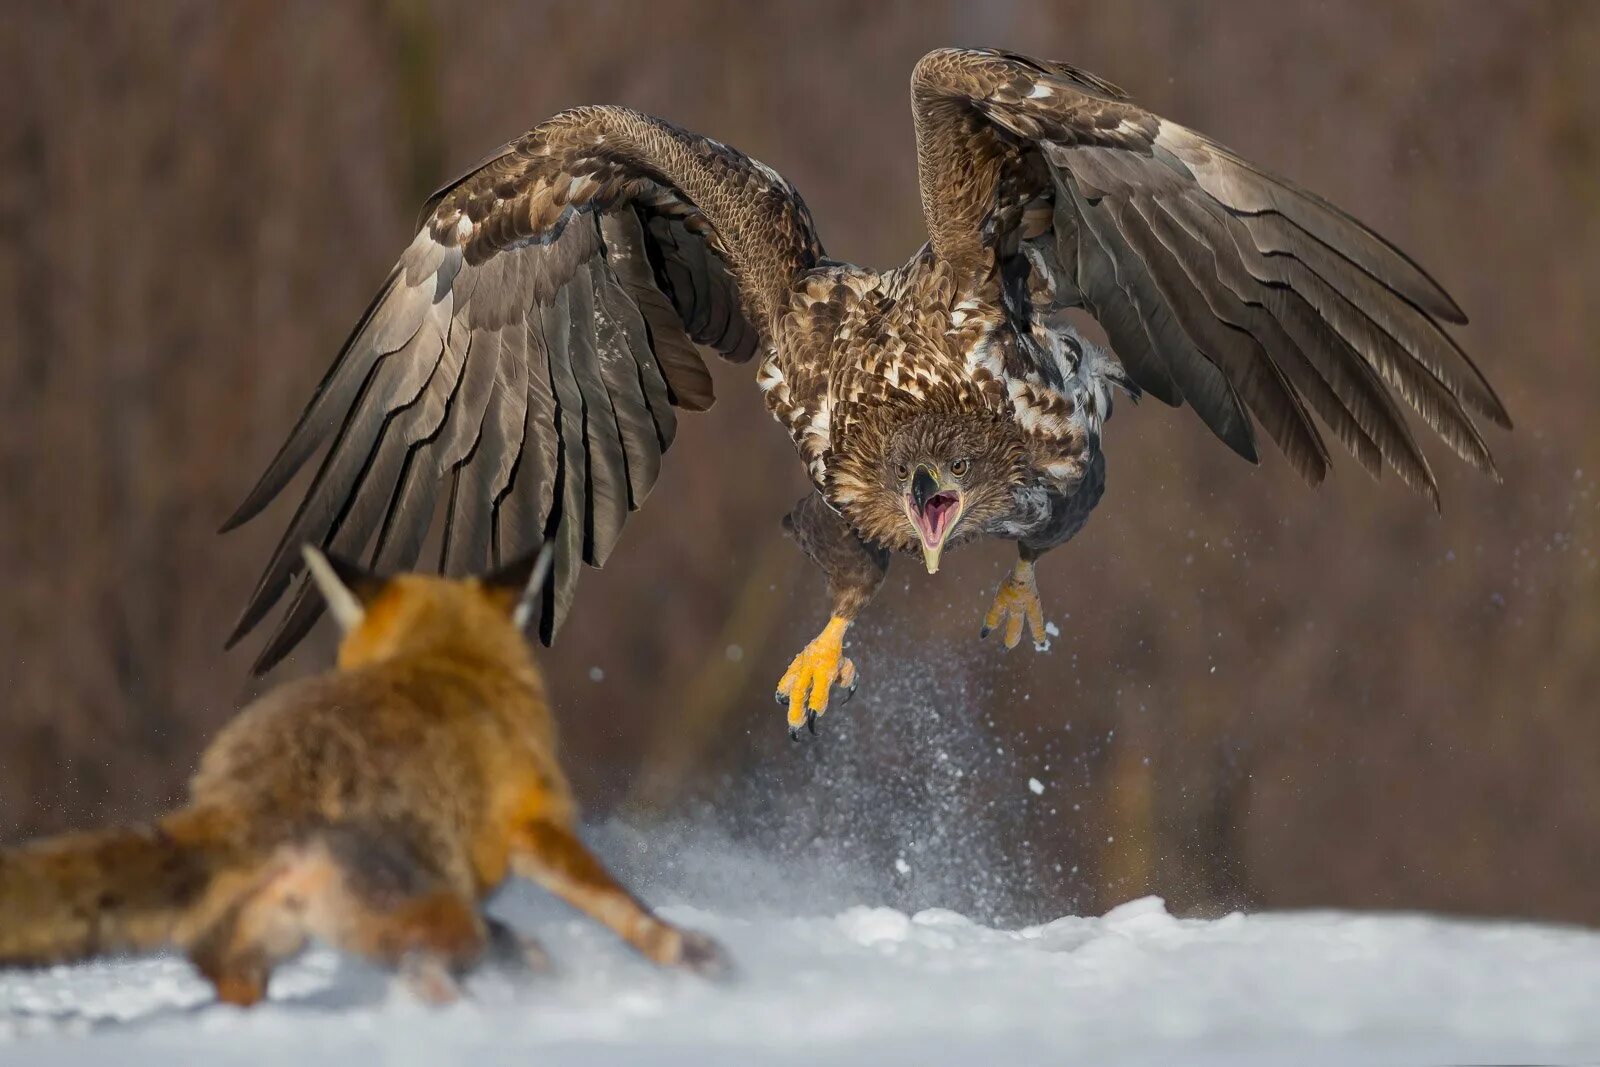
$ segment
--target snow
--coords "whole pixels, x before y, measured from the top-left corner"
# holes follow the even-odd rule
[[[609,860],[670,919],[718,936],[736,961],[736,975],[722,983],[657,971],[628,954],[604,931],[520,886],[495,902],[495,910],[542,940],[557,960],[557,974],[536,976],[489,970],[467,979],[468,999],[440,1010],[424,1007],[381,974],[319,949],[277,974],[268,1004],[249,1012],[217,1005],[183,962],[172,957],[0,974],[0,1064],[63,1065],[205,1063],[209,1066],[291,1062],[528,1064],[968,1063],[977,1055],[1000,1062],[1199,1063],[1551,1062],[1600,1059],[1600,933],[1532,924],[1454,921],[1421,915],[1322,912],[1237,914],[1207,921],[1174,917],[1156,896],[1134,900],[1101,914],[1005,930],[936,906],[908,912],[870,900],[839,904],[822,873],[788,857],[764,856],[713,832],[678,831],[661,850],[644,835],[613,827],[597,836]],[[811,879],[819,900],[807,907]]]
[[[1042,795],[1045,788],[1042,782],[1040,782],[1038,778],[1030,777],[1027,784],[1030,791],[1035,795]]]
[[[546,944],[558,969],[546,977],[487,970],[468,978],[465,1001],[430,1010],[370,968],[319,949],[275,975],[269,1003],[249,1012],[217,1005],[181,959],[114,961],[32,973],[0,971],[0,1067],[294,1064],[406,1065],[875,1064],[1065,1063],[1226,1065],[1493,1062],[1600,1062],[1600,932],[1523,923],[1457,921],[1430,915],[1309,912],[1179,918],[1153,896],[1105,912],[1048,919],[1038,902],[1091,893],[1079,880],[1077,856],[1046,851],[1034,841],[1042,819],[1075,820],[1096,786],[1081,758],[1054,748],[1077,734],[1065,708],[1057,738],[1008,737],[973,712],[979,650],[885,632],[860,654],[872,697],[827,715],[817,737],[792,746],[773,720],[772,757],[728,782],[704,808],[675,804],[684,821],[647,828],[608,823],[587,834],[617,875],[671,920],[715,935],[734,960],[735,975],[720,983],[651,969],[609,935],[526,885],[507,888],[491,909]],[[1027,767],[1046,776],[995,795],[975,785],[1023,780]]]

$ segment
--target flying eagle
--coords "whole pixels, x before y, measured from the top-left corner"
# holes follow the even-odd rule
[[[1376,477],[1385,463],[1438,505],[1436,482],[1396,400],[1403,400],[1469,464],[1494,475],[1493,460],[1468,411],[1509,428],[1508,413],[1482,374],[1439,324],[1467,321],[1453,299],[1405,254],[1333,205],[1247,162],[1205,136],[1139,108],[1116,86],[1076,67],[994,50],[942,49],[922,57],[911,75],[920,193],[930,241],[903,266],[882,273],[828,258],[799,193],[770,167],[718,142],[621,106],[565,110],[494,153],[426,202],[419,230],[350,336],[283,447],[224,529],[254,517],[330,437],[332,443],[234,631],[234,641],[257,625],[297,579],[304,542],[390,570],[413,566],[443,497],[442,570],[476,574],[549,538],[557,546],[538,631],[550,643],[571,604],[580,563],[603,566],[630,511],[644,503],[675,432],[676,409],[705,410],[714,397],[699,345],[735,362],[754,361],[766,407],[791,436],[813,486],[784,524],[827,577],[832,616],[778,685],[791,735],[814,725],[836,687],[853,690],[858,674],[842,650],[845,631],[880,586],[893,551],[919,552],[932,573],[947,547],[985,534],[1017,542],[1018,557],[982,623],[1014,648],[1026,624],[1036,644],[1045,639],[1034,562],[1078,533],[1105,490],[1102,429],[1116,391],[1190,406],[1225,444],[1254,463],[1258,426],[1309,484],[1324,478],[1330,456],[1312,415]],[[265,671],[306,635],[321,607],[304,579],[256,666]],[[1061,313],[1083,309],[1104,327],[1112,352],[1088,341]]]

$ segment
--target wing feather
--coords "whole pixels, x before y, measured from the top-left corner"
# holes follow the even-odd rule
[[[628,508],[638,509],[656,481],[660,469],[658,432],[642,385],[642,369],[633,353],[648,350],[647,332],[642,319],[613,276],[591,261],[591,278],[596,300],[596,338],[598,361],[626,462]]]
[[[609,258],[623,287],[644,320],[654,358],[648,367],[641,361],[641,377],[664,448],[671,443],[676,433],[676,419],[671,407],[678,406],[690,410],[705,410],[715,400],[711,379],[685,331],[685,327],[672,302],[654,282],[644,230],[636,217],[607,219],[615,228],[607,234],[621,254]]]
[[[1158,239],[1140,209],[1139,199],[1125,200],[1113,217],[1126,244],[1140,257],[1147,274],[1164,299],[1180,329],[1190,337],[1205,359],[1219,367],[1239,396],[1298,472],[1315,485],[1326,474],[1327,454],[1298,397],[1279,368],[1250,333],[1217,318],[1202,292],[1196,289],[1180,257]]]
[[[591,272],[581,270],[569,284],[571,308],[568,348],[572,372],[580,395],[583,424],[583,446],[587,461],[584,561],[594,566],[602,566],[615,544],[629,510],[626,462],[621,436],[603,376],[598,338],[598,312]]]
[[[1336,333],[1329,331],[1304,298],[1288,287],[1261,285],[1230,252],[1236,240],[1231,231],[1240,224],[1230,214],[1188,198],[1164,198],[1160,204],[1171,220],[1207,248],[1216,277],[1246,309],[1257,335],[1272,338],[1269,349],[1284,352],[1280,359],[1295,359],[1320,378],[1332,396],[1312,384],[1304,389],[1319,414],[1374,477],[1380,472],[1383,456],[1388,456],[1408,485],[1428,494],[1434,481],[1421,451],[1389,393],[1363,359]],[[1325,346],[1327,350],[1320,359],[1310,354]]]
[[[571,294],[564,289],[554,304],[543,311],[544,334],[550,355],[550,384],[555,397],[560,453],[556,491],[560,502],[559,519],[551,533],[556,546],[552,578],[553,602],[541,621],[541,630],[558,628],[571,604],[586,540],[583,504],[587,492],[589,472],[584,446],[584,420],[583,401],[566,344],[571,328]]]
[[[676,431],[675,407],[704,410],[715,397],[697,342],[742,361],[766,344],[770,322],[794,277],[823,256],[803,201],[776,173],[731,149],[624,108],[586,108],[562,113],[495,152],[428,200],[418,232],[361,318],[287,439],[224,528],[256,516],[322,447],[327,449],[233,632],[230,644],[261,622],[297,581],[303,542],[370,558],[382,572],[412,567],[445,497],[439,567],[452,574],[479,572],[553,537],[558,546],[540,636],[551,641],[571,603],[580,563],[603,564],[615,546],[627,515],[647,498]],[[290,650],[316,620],[321,604],[302,580],[257,665],[264,670]]]
[[[1249,335],[1258,347],[1259,356],[1280,369],[1289,387],[1306,401],[1370,473],[1377,475],[1382,470],[1382,458],[1374,441],[1329,382],[1327,374],[1318,371],[1303,350],[1271,315],[1258,305],[1249,305],[1227,284],[1213,248],[1200,233],[1183,226],[1165,204],[1152,197],[1140,197],[1132,203],[1156,240],[1167,248],[1193,288],[1202,295],[1211,315],[1218,321]]]
[[[1234,387],[1213,360],[1208,359],[1178,325],[1172,311],[1105,208],[1091,206],[1074,196],[1090,239],[1080,241],[1079,286],[1088,305],[1106,330],[1115,350],[1141,353],[1128,367],[1139,387],[1174,405],[1188,401],[1214,433],[1239,455],[1254,463],[1258,460],[1253,428]]]
[[[485,330],[474,339],[469,356],[469,375],[463,385],[463,412],[449,422],[453,436],[447,451],[441,456],[440,467],[448,473],[450,483],[441,546],[439,569],[452,577],[487,570],[487,552],[475,568],[462,557],[461,550],[475,539],[487,548],[488,538],[476,532],[484,509],[460,508],[464,471],[480,457],[486,428],[496,409],[502,334],[497,330]],[[486,484],[477,499],[492,499]]]
[[[1439,501],[1434,477],[1395,400],[1398,396],[1467,463],[1494,475],[1490,452],[1468,409],[1509,428],[1509,415],[1485,377],[1441,323],[1464,324],[1466,317],[1437,281],[1398,248],[1326,200],[1253,165],[1202,135],[1142,110],[1114,87],[1068,66],[992,51],[945,49],[926,55],[912,78],[925,205],[934,249],[977,277],[996,275],[991,260],[1026,252],[1027,270],[1044,270],[1059,304],[1081,303],[1102,323],[1130,378],[1145,391],[1169,402],[1189,401],[1211,428],[1241,454],[1253,456],[1243,404],[1309,482],[1321,480],[1328,460],[1312,412],[1368,471],[1391,465],[1408,485]],[[1056,256],[1039,256],[1041,213],[1030,205],[1051,197]],[[1034,311],[1014,301],[1007,313],[1028,318]]]

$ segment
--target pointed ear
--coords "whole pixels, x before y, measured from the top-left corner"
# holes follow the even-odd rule
[[[536,616],[546,580],[549,574],[553,553],[554,542],[548,542],[540,548],[484,576],[481,580],[486,588],[506,594],[508,601],[514,604],[511,613],[512,622],[520,630],[524,630]]]
[[[329,557],[313,545],[307,544],[302,547],[302,553],[312,578],[326,603],[330,614],[343,632],[348,632],[362,622],[366,605],[384,585],[383,580],[355,563],[336,557]]]

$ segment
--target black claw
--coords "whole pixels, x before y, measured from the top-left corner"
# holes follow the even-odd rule
[[[789,739],[793,742],[800,742],[800,737],[799,728],[791,725],[788,729],[788,733]]]
[[[841,701],[841,705],[846,704],[852,699],[860,682],[853,682],[844,692]]]
[[[980,627],[980,640],[985,639],[989,636],[992,631],[990,627],[985,624]]]
[[[809,732],[814,736],[817,732],[816,725],[817,713],[808,709],[805,724]]]
[[[782,691],[780,690],[774,692],[774,700],[779,706],[783,706],[787,704],[789,700],[788,695]]]

